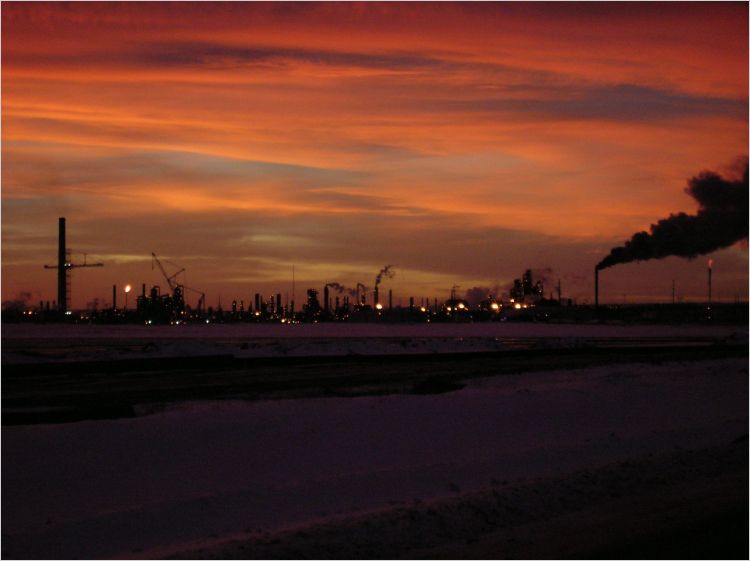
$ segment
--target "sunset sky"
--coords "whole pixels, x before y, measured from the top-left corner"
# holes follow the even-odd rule
[[[278,292],[291,299],[291,272],[294,264],[298,308],[306,288],[331,282],[372,287],[375,275],[387,263],[397,272],[381,286],[406,304],[409,296],[446,298],[453,285],[503,290],[527,268],[547,270],[548,293],[561,277],[563,296],[592,302],[595,264],[636,232],[675,212],[694,213],[698,204],[684,192],[689,178],[707,169],[735,178],[746,161],[748,149],[748,3],[179,3],[2,3],[2,300],[27,297],[32,304],[56,298],[56,273],[42,267],[57,260],[57,218],[65,215],[74,262],[103,261],[104,268],[72,271],[72,307],[111,302],[111,285],[166,284],[151,264],[151,252],[187,270],[182,282],[206,292],[209,306]],[[601,302],[670,301],[674,279],[678,298],[696,302],[706,298],[706,261],[714,259],[714,299],[748,299],[748,247],[746,242],[694,260],[675,258],[621,265],[601,272]]]

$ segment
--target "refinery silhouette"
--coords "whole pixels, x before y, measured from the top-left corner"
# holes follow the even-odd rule
[[[180,282],[180,276],[186,268],[159,258],[153,251],[151,255],[151,269],[158,269],[169,289],[162,291],[161,285],[154,285],[149,288],[143,283],[134,309],[128,309],[127,303],[120,309],[117,304],[117,285],[112,285],[112,307],[104,310],[90,310],[83,313],[72,310],[70,304],[71,272],[76,267],[103,267],[103,263],[72,263],[69,250],[66,246],[66,218],[59,217],[58,264],[44,267],[57,270],[57,301],[40,302],[38,308],[31,307],[23,310],[24,319],[35,319],[104,322],[134,322],[147,324],[173,324],[220,321],[269,322],[369,321],[429,322],[434,320],[467,321],[507,319],[509,310],[518,312],[539,306],[573,305],[571,300],[563,301],[559,281],[557,288],[557,299],[544,297],[544,284],[542,280],[534,281],[532,270],[527,270],[520,278],[515,280],[506,300],[488,292],[475,307],[457,294],[458,285],[452,288],[450,298],[444,301],[427,297],[409,297],[408,307],[393,304],[393,291],[388,289],[387,300],[381,292],[381,285],[384,280],[394,278],[396,271],[392,265],[385,265],[375,276],[371,289],[363,283],[357,283],[353,289],[336,282],[324,284],[322,294],[315,288],[307,288],[305,300],[298,309],[293,299],[282,305],[281,292],[267,296],[257,293],[246,305],[244,299],[233,300],[229,309],[207,307],[205,292]],[[188,291],[196,295],[197,303],[193,308],[185,302]],[[131,290],[131,285],[124,286],[126,298]]]
[[[73,263],[66,245],[66,219],[60,216],[58,224],[58,264],[44,267],[57,270],[57,301],[40,302],[38,307],[23,305],[3,309],[3,320],[61,320],[95,322],[134,322],[146,324],[166,324],[226,322],[279,322],[283,323],[341,321],[425,322],[438,321],[572,320],[577,321],[611,319],[643,319],[655,321],[745,321],[748,307],[737,299],[729,309],[712,301],[712,260],[708,261],[707,298],[705,304],[675,306],[673,281],[671,306],[667,308],[642,307],[624,312],[621,306],[599,307],[600,271],[619,264],[677,256],[691,259],[731,245],[748,237],[748,167],[746,163],[742,177],[733,181],[713,172],[705,171],[690,179],[685,190],[699,205],[697,214],[676,213],[651,225],[650,232],[638,232],[621,246],[616,247],[594,267],[594,306],[578,306],[574,300],[563,298],[561,282],[545,298],[544,273],[538,279],[529,268],[502,294],[488,290],[480,294],[477,303],[458,296],[457,285],[451,289],[450,297],[442,302],[435,298],[410,296],[408,306],[394,305],[392,289],[388,290],[387,299],[381,290],[382,281],[395,277],[396,269],[388,263],[374,277],[372,288],[358,282],[353,289],[334,281],[324,284],[322,294],[315,288],[307,288],[305,302],[296,308],[294,288],[291,299],[282,304],[281,292],[267,296],[256,292],[253,301],[233,300],[229,309],[206,307],[206,293],[179,281],[186,268],[167,261],[169,272],[155,252],[151,252],[151,267],[158,268],[169,290],[162,291],[160,284],[149,287],[143,282],[133,310],[128,310],[127,299],[132,286],[125,286],[126,305],[122,308],[117,307],[117,285],[112,286],[112,307],[104,310],[95,309],[75,314],[70,305],[71,270],[75,268],[102,267],[104,263]],[[186,303],[186,293],[191,293],[198,299],[195,308]]]
[[[180,277],[186,269],[151,253],[151,269],[159,271],[167,286],[141,284],[134,308],[128,307],[127,298],[132,289],[129,284],[124,287],[126,302],[118,308],[118,285],[112,285],[112,306],[77,311],[70,308],[71,273],[74,268],[103,267],[104,263],[73,263],[66,242],[66,218],[59,217],[58,264],[43,267],[57,270],[57,300],[39,302],[38,307],[28,305],[5,307],[2,318],[4,322],[18,321],[88,323],[133,323],[146,325],[165,324],[235,323],[366,322],[403,323],[502,321],[603,321],[610,320],[672,322],[719,321],[730,322],[747,321],[747,303],[721,304],[712,303],[712,264],[708,264],[707,302],[688,304],[674,302],[674,291],[671,305],[599,305],[599,272],[613,265],[615,257],[631,256],[630,242],[623,248],[617,248],[594,268],[594,305],[580,304],[574,299],[564,297],[560,278],[547,294],[544,287],[551,269],[536,271],[528,269],[504,291],[472,289],[461,297],[455,284],[448,299],[409,296],[407,305],[394,304],[392,288],[385,294],[381,288],[383,280],[395,278],[396,268],[386,264],[375,276],[371,288],[361,282],[350,288],[334,281],[324,284],[322,293],[316,288],[307,288],[305,300],[297,307],[293,295],[283,303],[281,293],[266,295],[257,292],[247,302],[242,298],[233,300],[228,308],[207,306],[205,292],[181,282]],[[648,234],[644,232],[635,235],[640,247],[647,247]],[[677,215],[669,218],[681,220],[696,218]],[[188,303],[187,294],[193,294],[194,307]]]

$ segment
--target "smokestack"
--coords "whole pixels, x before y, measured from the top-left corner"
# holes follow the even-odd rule
[[[595,267],[595,308],[598,309],[599,303],[599,266]]]
[[[389,289],[389,309],[392,309],[392,289]]]
[[[145,299],[146,297],[146,283],[142,283],[142,298]]]
[[[708,260],[708,306],[710,307],[712,299],[712,260]]]
[[[66,275],[66,233],[65,218],[60,216],[59,221],[58,261],[58,310],[64,314],[67,310],[67,298]]]
[[[112,307],[113,311],[116,311],[117,307],[117,299],[116,284],[113,284],[112,289]]]
[[[281,302],[281,295],[282,294],[278,293],[276,295],[276,313],[279,314],[280,314],[282,309]]]
[[[329,288],[327,284],[324,287],[324,293],[323,297],[324,301],[324,311],[327,312],[329,311]]]
[[[367,287],[361,283],[357,283],[356,289],[357,299],[356,305],[365,305],[366,301]]]
[[[377,305],[379,302],[379,285],[382,281],[383,277],[389,278],[393,278],[395,273],[391,269],[392,265],[385,265],[379,272],[376,277],[374,285],[374,305]]]
[[[255,311],[260,311],[261,307],[261,303],[260,298],[261,298],[259,293],[255,293],[254,299],[255,307]]]

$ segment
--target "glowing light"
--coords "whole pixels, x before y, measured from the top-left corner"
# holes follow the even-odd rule
[[[377,310],[382,310],[383,308],[382,304],[378,303],[379,304],[375,304],[377,305],[375,306]]]
[[[709,259],[708,262],[708,268],[711,269],[713,264],[713,259]]]
[[[449,312],[452,311],[452,307],[450,306],[448,306],[447,308],[447,312],[448,310]]]
[[[491,305],[491,308],[494,310],[498,310],[499,308],[499,304],[495,302],[494,301]]]
[[[458,306],[459,309],[465,309],[465,305],[463,303],[459,303]]]
[[[521,309],[521,304],[519,303],[515,303],[514,308],[517,309]]]
[[[423,305],[421,308],[420,306],[420,311],[422,312],[426,312],[426,309]]]
[[[124,292],[127,293],[129,293],[130,292],[132,288],[131,285],[127,284],[124,288]]]

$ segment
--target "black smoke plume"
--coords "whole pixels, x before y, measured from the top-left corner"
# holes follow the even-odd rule
[[[713,172],[705,171],[689,180],[686,190],[700,205],[696,216],[683,213],[674,214],[651,225],[650,233],[643,231],[635,234],[622,246],[614,248],[595,268],[599,270],[623,263],[675,256],[693,258],[729,246],[748,237],[748,167],[746,163],[742,179],[734,181],[728,180]]]
[[[348,290],[351,294],[351,289],[346,289],[346,287],[336,282],[332,282],[325,285],[327,287],[329,287],[336,291],[339,294],[341,294]]]
[[[382,268],[378,274],[375,279],[375,288],[377,288],[382,281],[383,277],[388,278],[394,278],[395,272],[391,270],[392,265],[387,265]]]

